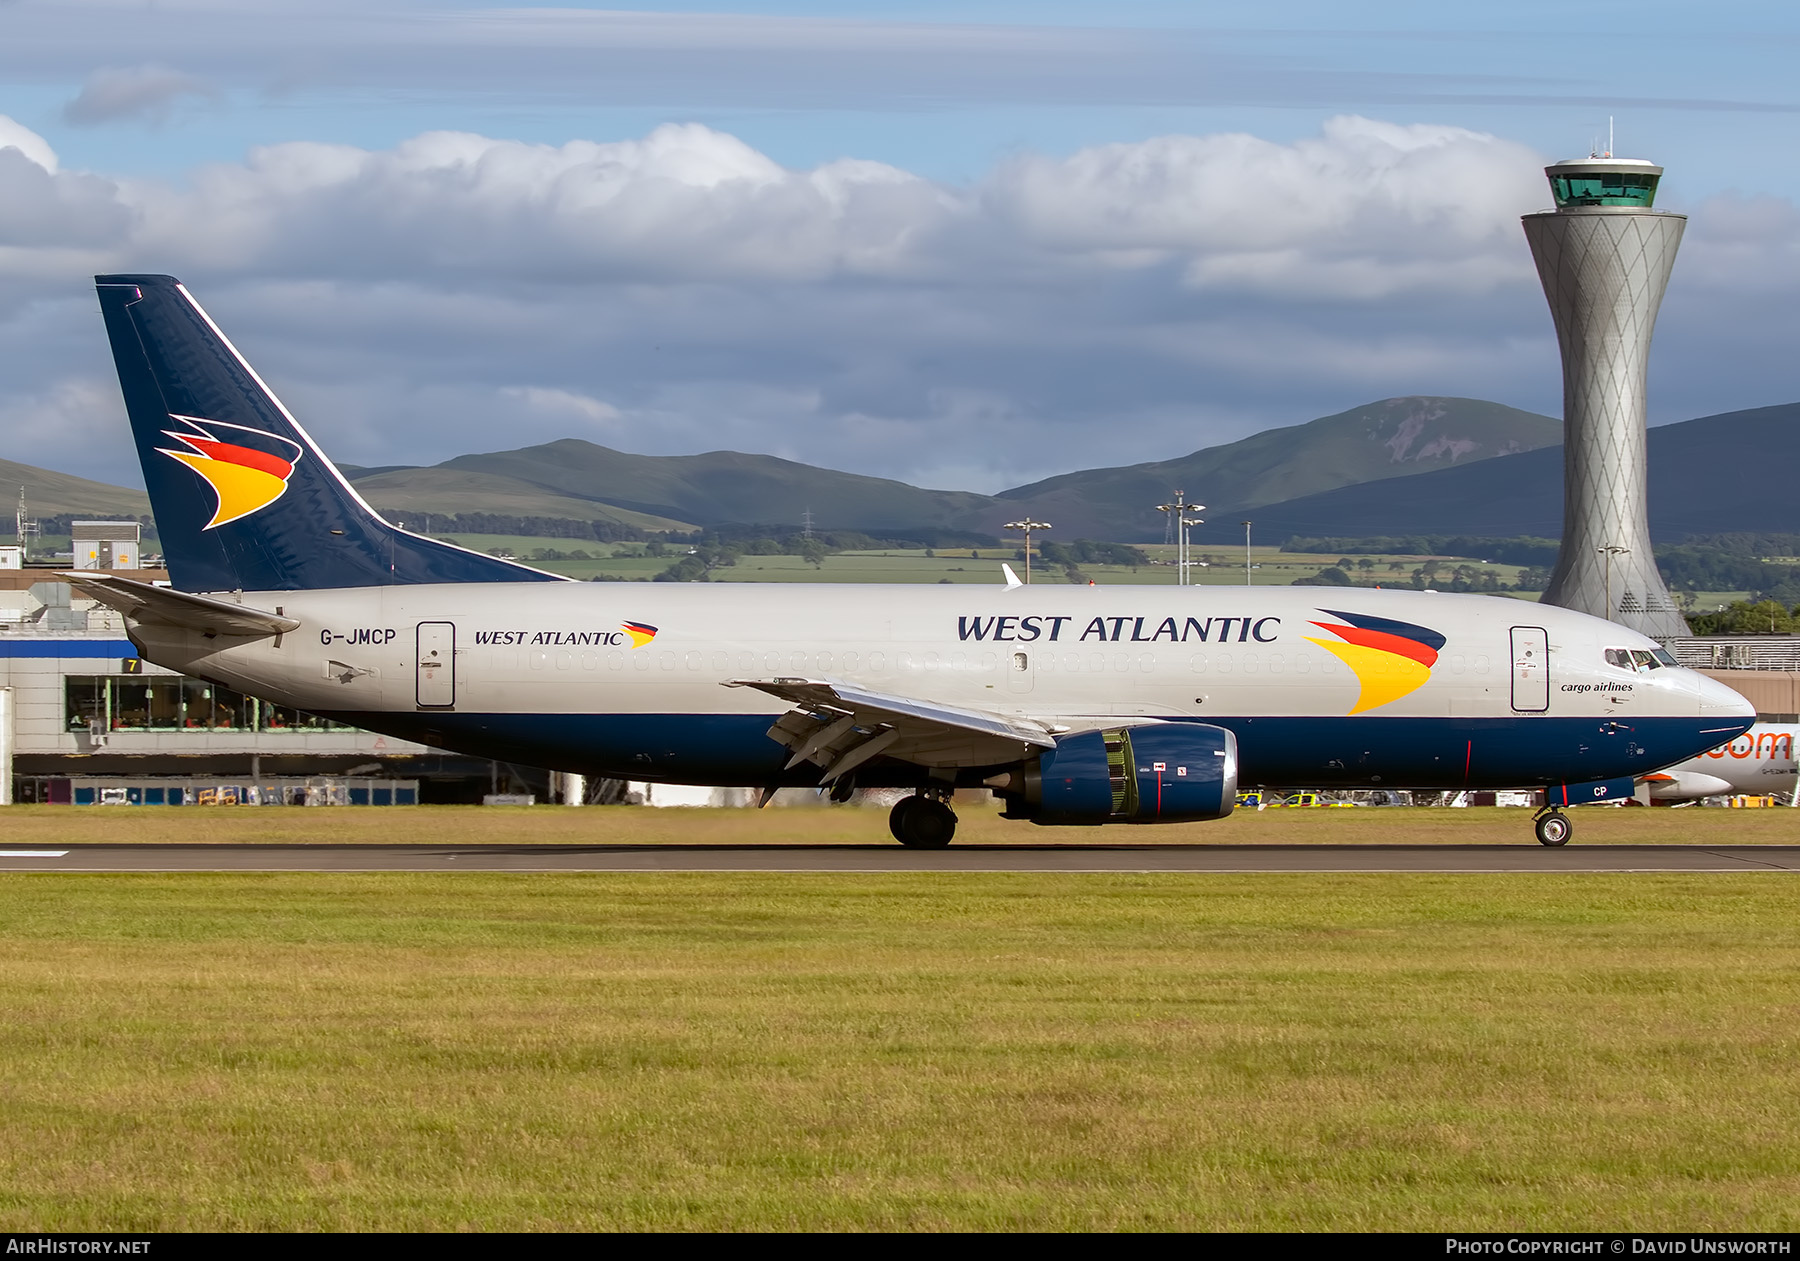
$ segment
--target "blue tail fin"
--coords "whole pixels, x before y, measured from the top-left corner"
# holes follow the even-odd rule
[[[427,583],[554,581],[559,577],[414,535],[389,524],[363,501],[177,280],[157,275],[96,276],[97,288],[162,547],[174,585],[187,591],[286,590]]]

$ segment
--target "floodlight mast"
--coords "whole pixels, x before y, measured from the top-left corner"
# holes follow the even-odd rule
[[[1024,582],[1028,586],[1031,582],[1031,533],[1035,530],[1044,530],[1052,528],[1050,523],[1037,521],[1027,517],[1015,522],[1007,523],[1002,527],[1009,530],[1017,530],[1022,533],[1024,544],[1025,574]]]
[[[1204,524],[1203,518],[1187,515],[1204,510],[1205,505],[1189,503],[1185,500],[1185,490],[1178,490],[1173,502],[1156,506],[1158,511],[1171,514],[1171,521],[1176,525],[1178,586],[1191,585],[1191,554],[1188,532],[1190,526]]]

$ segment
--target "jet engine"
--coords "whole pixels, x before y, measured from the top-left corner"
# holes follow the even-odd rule
[[[1075,734],[1058,740],[1057,745],[1011,775],[987,781],[1009,801],[1005,817],[1027,819],[1042,825],[1081,825],[1204,821],[1222,818],[1233,810],[1237,788],[1238,758],[1234,734],[1221,727],[1190,723],[1155,723]]]
[[[1728,781],[1719,777],[1697,772],[1660,772],[1646,777],[1649,798],[1656,800],[1692,800],[1710,796],[1730,795],[1741,790]]]

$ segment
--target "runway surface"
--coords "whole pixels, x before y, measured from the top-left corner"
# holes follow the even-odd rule
[[[1169,873],[1294,872],[1397,873],[1738,872],[1800,871],[1800,846],[1571,846],[1560,849],[1522,844],[1481,846],[1316,846],[1114,845],[958,846],[936,851],[910,851],[897,845],[633,846],[502,846],[72,845],[65,848],[0,848],[0,871],[55,872],[759,872],[864,873],[970,872]]]

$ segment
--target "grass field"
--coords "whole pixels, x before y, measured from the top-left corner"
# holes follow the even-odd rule
[[[715,581],[790,582],[939,582],[993,584],[999,580],[999,566],[1005,561],[1022,570],[1022,563],[1014,559],[1017,543],[994,548],[939,549],[930,557],[921,548],[834,553],[816,567],[797,556],[741,556],[735,565],[713,571]],[[658,558],[641,555],[641,546],[512,536],[464,534],[444,538],[479,551],[506,549],[528,563],[585,580],[601,574],[632,580],[652,578],[677,560],[677,553]],[[1339,554],[1300,554],[1259,546],[1252,549],[1252,578],[1255,585],[1288,585],[1296,578],[1311,576],[1344,558]],[[1149,545],[1142,549],[1152,558],[1165,563],[1140,567],[1084,565],[1081,572],[1102,584],[1176,584],[1173,546]],[[1193,582],[1203,585],[1244,585],[1243,549],[1205,550],[1196,545],[1195,555],[1212,557],[1213,564],[1192,569]],[[1410,572],[1429,557],[1369,557],[1375,567],[1365,577],[1410,582]],[[1518,567],[1440,557],[1446,572],[1458,563],[1472,563],[1494,572],[1507,585],[1517,581]],[[544,549],[588,551],[587,560],[528,560],[533,551]],[[1061,566],[1039,566],[1035,578],[1050,585],[1068,582]],[[1401,571],[1392,571],[1389,564],[1401,564]]]
[[[113,808],[25,805],[0,808],[0,846],[44,846],[73,843],[278,844],[607,844],[630,845],[892,844],[881,808],[855,806],[773,809],[696,809],[437,806],[339,809],[151,807]],[[1534,844],[1529,808],[1397,808],[1240,810],[1217,822],[1146,827],[1048,828],[998,818],[998,804],[983,794],[965,793],[958,801],[958,845],[1081,845]],[[1575,844],[1800,844],[1800,812],[1781,807],[1745,810],[1588,807],[1574,811]]]
[[[3,876],[0,884],[0,1229],[1068,1228],[1790,1230],[1800,1227],[1800,933],[1791,881],[1781,876],[415,876]]]
[[[1015,564],[1016,542],[998,548],[938,549],[933,557],[913,548],[840,553],[827,557],[818,568],[798,556],[743,556],[735,566],[714,570],[713,580],[731,582],[955,583],[994,584],[1002,562]],[[613,544],[521,536],[463,534],[444,538],[481,552],[502,548],[536,566],[583,580],[601,575],[624,580],[648,580],[669,567],[678,556],[647,557],[638,544]],[[1451,568],[1471,564],[1509,586],[1518,582],[1520,566],[1487,562],[1485,558],[1287,553],[1272,545],[1251,548],[1253,585],[1288,585],[1345,559],[1371,561],[1370,570],[1352,569],[1353,578],[1409,586],[1412,571],[1428,560],[1439,560],[1446,584]],[[1159,564],[1135,568],[1084,564],[1080,573],[1101,584],[1175,585],[1174,546],[1151,544],[1142,549]],[[1194,556],[1212,563],[1191,569],[1193,583],[1208,586],[1244,586],[1244,551],[1238,546],[1195,543]],[[1694,595],[1694,608],[1706,611],[1746,597],[1746,592],[1701,592]],[[587,560],[528,560],[532,552],[545,549],[588,551]],[[1036,581],[1054,585],[1069,581],[1061,566],[1038,566]],[[1537,592],[1508,592],[1514,598],[1536,601]]]
[[[652,809],[641,806],[528,806],[413,806],[325,809],[261,808],[6,806],[0,812],[0,845],[112,844],[459,845],[891,845],[884,809],[847,806],[777,809]],[[1239,809],[1216,822],[1145,827],[1040,827],[999,817],[999,804],[983,793],[960,793],[957,845],[1535,845],[1531,809]],[[1800,845],[1800,812],[1787,809],[1646,809],[1593,806],[1573,812],[1576,845]]]

